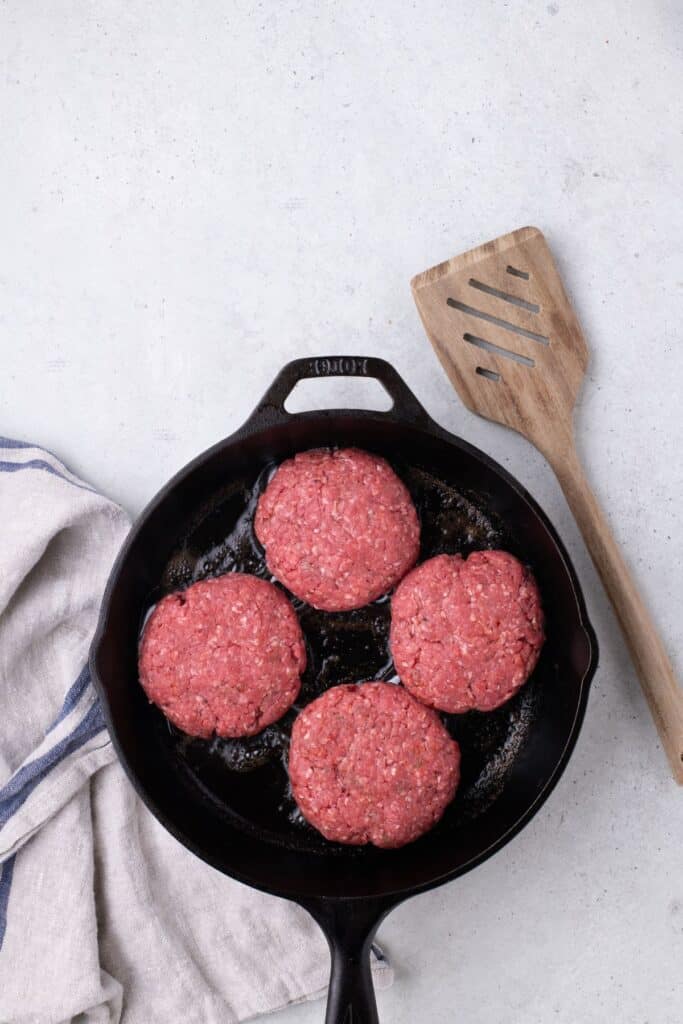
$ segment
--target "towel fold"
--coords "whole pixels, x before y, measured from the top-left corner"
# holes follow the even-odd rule
[[[69,472],[53,454],[21,442],[0,439],[0,1021],[4,1024],[60,1024],[78,1019],[79,1024],[233,1023],[319,994],[326,988],[329,960],[323,936],[305,912],[291,903],[254,891],[211,869],[175,841],[148,812],[127,781],[113,751],[87,668],[87,655],[106,578],[129,525],[124,512]],[[378,950],[373,963],[376,987],[391,984],[392,969]]]

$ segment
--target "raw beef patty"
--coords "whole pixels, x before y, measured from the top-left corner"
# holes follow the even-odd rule
[[[420,701],[444,711],[458,713],[473,709],[489,711],[503,704],[524,684],[536,664],[544,638],[542,609],[538,589],[532,574],[513,556],[506,551],[485,551],[472,552],[468,557],[441,555],[428,560],[408,574],[397,589],[392,601],[390,644],[395,665],[402,682]]]
[[[300,689],[300,676],[306,665],[305,645],[297,617],[284,593],[269,582],[247,575],[235,573],[193,584],[188,589],[162,598],[146,624],[139,654],[139,677],[147,695],[175,725],[190,735],[235,737],[255,734],[284,714],[294,701]]]
[[[306,707],[294,723],[290,748],[289,771],[293,794],[305,818],[327,838],[341,843],[361,845],[368,843],[387,848],[403,846],[426,832],[440,819],[458,787],[460,755],[458,744],[451,738],[435,712],[416,701],[403,687],[380,682],[334,686]]]
[[[265,549],[268,568],[293,594],[320,610],[341,611],[362,607],[390,590],[416,561],[419,549],[419,521],[408,490],[384,459],[358,449],[310,450],[282,463],[259,500],[255,520],[255,533]]]

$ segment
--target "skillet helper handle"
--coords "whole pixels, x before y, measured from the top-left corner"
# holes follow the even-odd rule
[[[669,760],[674,777],[679,784],[683,784],[683,692],[676,679],[672,665],[657,629],[645,605],[598,502],[587,481],[573,441],[563,446],[560,451],[546,452],[568,501],[621,626],[663,746]]]
[[[269,412],[281,419],[287,419],[289,415],[284,407],[284,403],[299,381],[312,378],[349,377],[362,377],[373,378],[380,382],[393,401],[392,408],[386,412],[376,413],[376,415],[398,418],[416,424],[430,420],[428,414],[393,366],[385,360],[377,357],[349,356],[336,356],[307,357],[294,360],[285,365],[268,389],[257,409],[257,413]]]

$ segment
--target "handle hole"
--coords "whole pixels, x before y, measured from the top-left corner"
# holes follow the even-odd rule
[[[348,408],[358,410],[389,411],[393,405],[392,399],[379,381],[368,377],[329,377],[299,380],[285,401],[284,406],[287,413],[297,413],[316,410]]]

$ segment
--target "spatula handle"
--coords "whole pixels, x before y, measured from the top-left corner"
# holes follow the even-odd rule
[[[683,691],[679,686],[659,633],[645,605],[598,502],[587,481],[575,448],[572,442],[553,452],[546,452],[556,474],[616,613],[638,673],[642,689],[647,700],[675,778],[679,784],[683,784]]]

